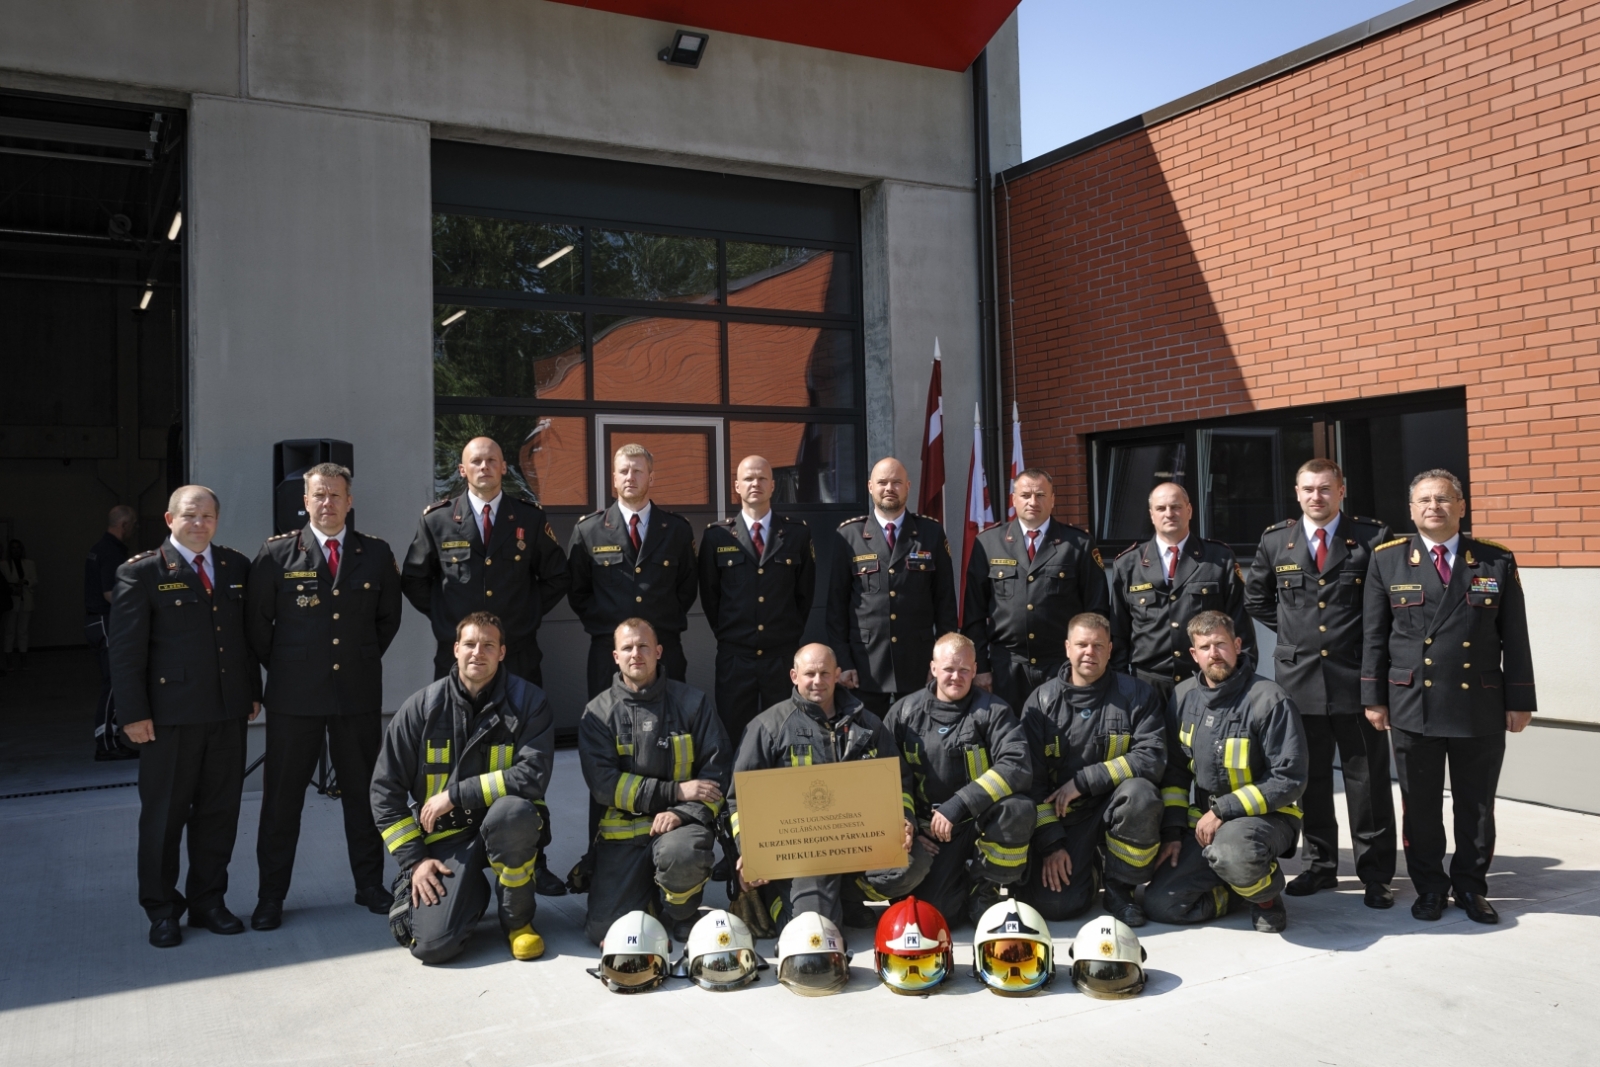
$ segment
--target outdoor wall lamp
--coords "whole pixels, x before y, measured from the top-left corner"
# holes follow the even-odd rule
[[[692,68],[698,68],[709,38],[709,34],[683,30],[679,30],[675,33],[672,45],[658,52],[658,59],[671,65]]]

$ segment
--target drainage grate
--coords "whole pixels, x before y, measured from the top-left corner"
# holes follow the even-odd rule
[[[0,800],[5,800],[90,791],[136,786],[138,781],[130,781],[98,785],[46,790],[0,795]]]

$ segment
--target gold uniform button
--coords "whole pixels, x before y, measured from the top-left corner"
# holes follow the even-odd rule
[[[370,582],[368,583],[364,583],[363,586],[364,589],[370,589]]]
[[[1461,683],[1461,688],[1465,690],[1470,688],[1469,684],[1465,682]]]
[[[890,590],[888,595],[892,598],[896,596],[896,592],[892,590]],[[758,573],[760,573],[759,570]]]
[[[1030,575],[1027,580],[1030,582],[1034,582],[1034,576]]]
[[[1430,645],[1433,643],[1433,639],[1431,637],[1425,638],[1424,645]]]
[[[1175,602],[1177,598],[1176,595],[1173,595],[1169,597],[1169,601],[1174,602]]]
[[[334,597],[340,595],[340,590],[335,589],[331,592]]]
[[[1182,676],[1180,675],[1174,675],[1174,682],[1182,682]]]
[[[333,645],[340,645],[340,639],[335,637],[332,641]]]
[[[642,596],[636,596],[636,603],[642,603]]]
[[[758,575],[764,575],[764,567],[758,567]],[[891,569],[890,573],[892,574],[893,572]]]
[[[892,636],[891,639],[891,643],[897,643],[897,637]]]
[[[1463,663],[1462,668],[1465,669],[1470,669],[1471,665],[1470,663]]]
[[[332,668],[332,669],[336,671],[340,669],[340,665],[336,663],[335,663]]]
[[[642,572],[642,568],[636,566],[635,571],[636,573],[640,573]]]
[[[897,621],[897,614],[891,612],[891,621]]]
[[[758,596],[758,603],[764,603],[764,596]]]
[[[333,620],[337,620],[341,617],[339,613],[335,612],[332,616]]]
[[[1489,605],[1493,603],[1493,598],[1485,598],[1484,605]]]
[[[888,569],[888,573],[891,575],[895,574],[895,569],[891,567],[891,568]]]
[[[1326,584],[1326,580],[1324,579],[1319,579],[1318,583],[1320,587],[1321,586]]]
[[[515,555],[514,557],[514,561],[519,561],[521,560],[521,556],[519,555]]]
[[[303,591],[304,587],[303,584],[297,584],[296,589],[298,591]]]
[[[1027,605],[1027,610],[1030,611],[1034,609],[1034,605],[1030,604]]]
[[[1423,681],[1426,688],[1432,686],[1432,679]]]
[[[1027,634],[1029,640],[1033,640],[1036,636],[1032,633]]]
[[[175,606],[181,606],[182,600],[177,598],[174,602]]]
[[[758,624],[758,631],[764,631],[764,625],[760,624]]]
[[[1172,629],[1173,628],[1179,628],[1179,624],[1177,622],[1173,622],[1170,624]]]
[[[493,594],[493,590],[485,590],[485,595],[491,597]],[[336,593],[337,596],[337,590]]]
[[[1328,654],[1328,650],[1324,649],[1320,653],[1322,657],[1327,657],[1329,653]]]
[[[1030,664],[1036,664],[1037,660],[1033,658],[1030,658]]]
[[[484,562],[485,562],[485,566],[492,565],[492,558],[486,558]]]
[[[1463,648],[1469,648],[1472,642],[1469,641],[1463,641]]]
[[[1174,651],[1174,656],[1180,658],[1182,655],[1182,651]]]
[[[670,560],[664,560],[662,563],[663,567],[670,566]]]
[[[1432,658],[1425,658],[1425,665],[1432,665],[1433,663]]]
[[[759,649],[755,652],[758,657],[762,655],[763,655],[763,651]]]
[[[159,684],[166,684],[166,680],[164,677],[160,677],[162,678],[159,678]]]
[[[1319,601],[1318,605],[1319,609],[1325,609],[1327,603]]]
[[[1327,628],[1326,625],[1319,625],[1319,632],[1326,632]]]

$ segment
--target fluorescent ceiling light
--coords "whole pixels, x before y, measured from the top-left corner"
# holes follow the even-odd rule
[[[467,313],[466,309],[459,310],[442,321],[441,327],[448,326],[464,317]]]
[[[183,216],[181,210],[175,212],[167,234],[167,240],[172,241],[176,239],[181,229],[183,221]]]
[[[558,250],[537,263],[537,269],[544,269],[553,263],[574,250],[574,245],[569,244]]]
[[[146,289],[137,308],[142,311],[147,309],[153,297],[153,289]]]

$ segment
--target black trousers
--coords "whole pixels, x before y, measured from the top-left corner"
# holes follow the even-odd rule
[[[1012,794],[991,805],[983,814],[955,825],[950,842],[937,842],[939,852],[933,856],[927,873],[918,886],[916,895],[937,907],[952,926],[977,919],[983,909],[973,903],[979,882],[1002,886],[1016,885],[1026,877],[1029,846],[1037,808],[1028,796]]]
[[[587,665],[588,697],[592,699],[609,688],[617,671],[616,663],[613,658],[614,644],[613,633],[592,635]],[[686,681],[687,662],[682,646],[680,633],[661,630],[656,636],[663,649],[660,668],[669,678],[680,681]]]
[[[1362,713],[1301,716],[1307,740],[1309,763],[1308,785],[1300,803],[1304,813],[1303,832],[1307,848],[1307,870],[1336,875],[1339,863],[1337,818],[1335,814],[1333,764],[1335,748],[1339,753],[1357,877],[1364,883],[1388,884],[1393,878],[1396,865],[1396,831],[1390,780],[1389,742],[1385,734],[1373,728]]]
[[[1147,779],[1137,777],[1124,780],[1112,792],[1068,816],[1078,820],[1067,827],[1063,844],[1072,862],[1068,884],[1058,892],[1045,887],[1042,877],[1043,861],[1049,857],[1036,846],[1031,847],[1028,880],[1019,895],[1051,922],[1073,918],[1090,908],[1098,885],[1107,882],[1128,888],[1150,881],[1159,847],[1163,806],[1158,788]]]
[[[867,709],[881,719],[885,718],[892,705],[907,694],[903,693],[890,693],[870,692],[859,688],[851,691],[862,703]]]
[[[788,698],[793,690],[790,672],[797,646],[773,650],[744,649],[719,642],[715,667],[715,699],[719,717],[736,752],[747,724],[762,711]]]
[[[95,720],[95,743],[97,751],[110,752],[119,747],[118,732],[111,678],[107,629],[107,615],[88,615],[85,626],[86,642],[97,654],[97,662],[102,682],[97,705]]]
[[[1174,680],[1174,674],[1160,674],[1140,669],[1136,669],[1131,672],[1134,676],[1152,686],[1160,696],[1164,705],[1170,705],[1173,694],[1179,682]]]
[[[339,716],[303,716],[270,713],[267,721],[262,803],[257,846],[259,877],[258,899],[283,902],[289,890],[307,789],[326,741],[338,783],[349,862],[356,889],[384,886],[384,848],[371,813],[369,789],[383,735],[380,712]]]
[[[993,682],[993,694],[1003,700],[1020,716],[1023,705],[1032,692],[1058,672],[1064,662],[1064,658],[1056,658],[1036,664],[1030,663],[1028,658],[1001,646],[991,646],[990,653]]]
[[[515,675],[542,687],[542,653],[535,639],[530,638],[526,641],[508,644],[506,657],[500,666]],[[434,680],[446,677],[455,660],[452,641],[437,642],[434,664]]]
[[[1493,857],[1495,841],[1494,802],[1506,745],[1505,732],[1479,737],[1432,737],[1393,728],[1396,768],[1402,792],[1404,845],[1408,871],[1417,892],[1447,893],[1451,889],[1487,895],[1487,873]],[[1455,852],[1447,875],[1443,865],[1446,841],[1443,817],[1443,794],[1448,763],[1454,824]]]
[[[200,912],[223,904],[228,884],[228,866],[236,840],[246,753],[246,721],[243,717],[226,721],[181,725],[156,725],[154,739],[141,746],[138,786],[141,803],[137,860],[139,899],[151,921],[180,917],[187,908]],[[179,847],[187,829],[189,867],[184,895],[177,888],[180,864]]]

